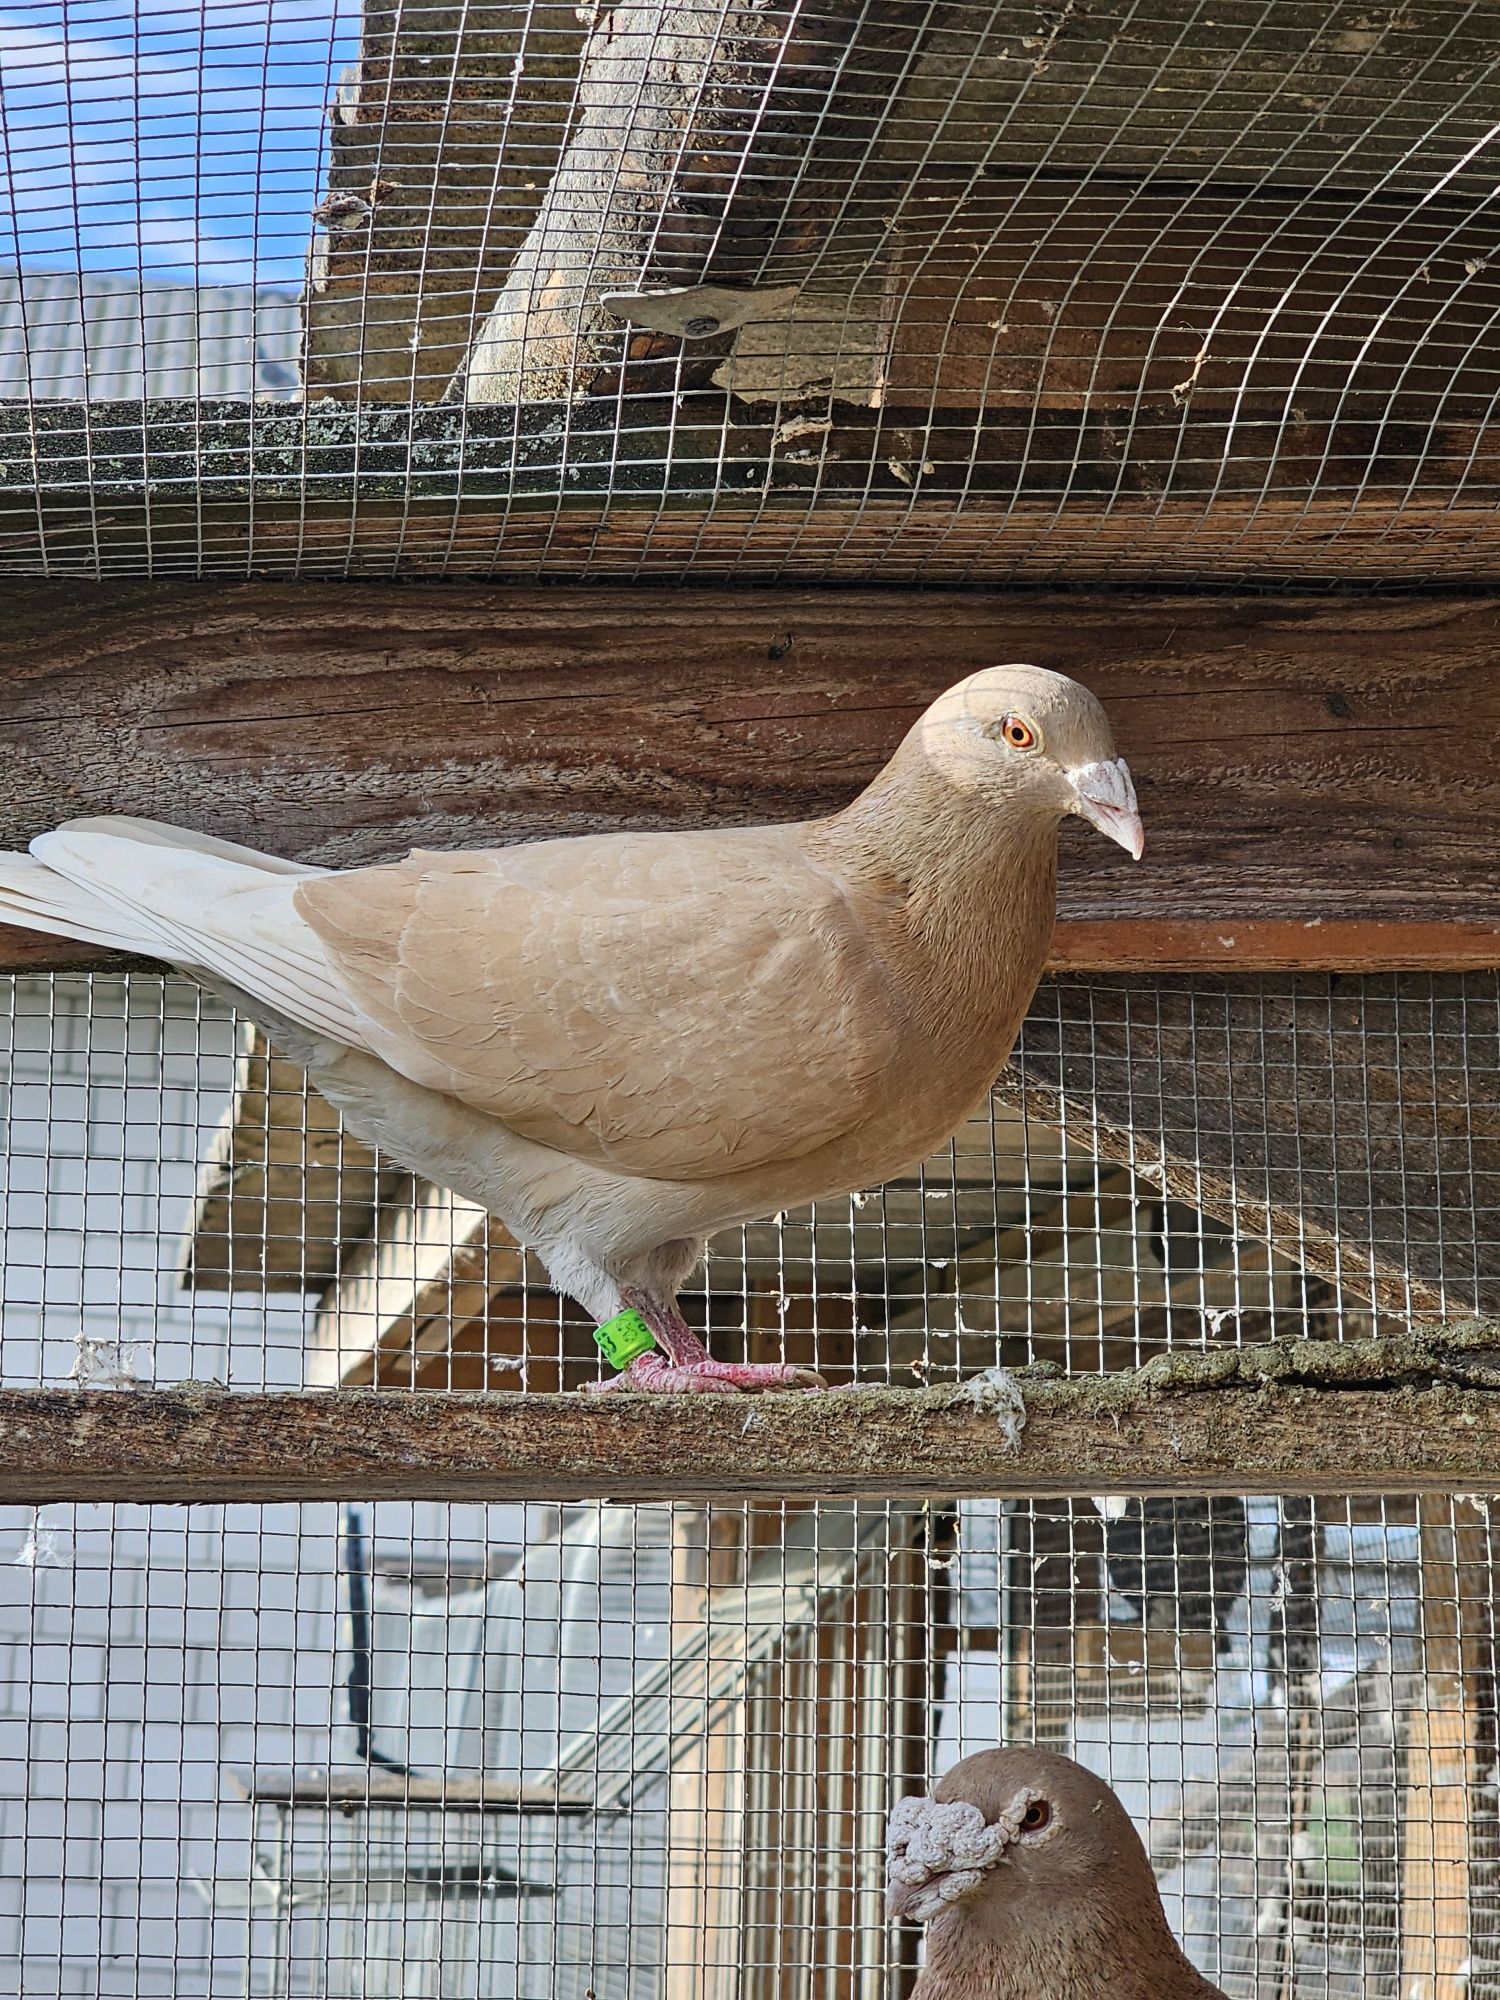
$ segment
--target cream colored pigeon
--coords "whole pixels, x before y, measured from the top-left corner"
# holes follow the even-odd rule
[[[713,1361],[677,1311],[677,1291],[713,1232],[890,1178],[940,1147],[984,1100],[1009,1051],[1046,959],[1054,914],[1057,827],[1078,813],[1139,858],[1143,840],[1132,783],[1097,700],[1074,681],[1031,665],[982,670],[938,698],[869,787],[842,812],[813,822],[714,831],[625,832],[453,853],[418,851],[393,864],[329,872],[161,824],[118,817],[77,820],[0,859],[0,920],[164,959],[221,992],[256,1018],[359,1135],[408,1168],[482,1205],[542,1258],[553,1281],[601,1323],[601,1346],[624,1370],[605,1387],[707,1391],[822,1386],[810,1370]]]
[[[981,1752],[954,1765],[928,1796],[902,1799],[891,1814],[887,1843],[888,1906],[893,1917],[928,1924],[926,1963],[912,2000],[1227,2000],[1191,1965],[1170,1930],[1147,1853],[1127,1813],[1107,1784],[1067,1757],[1030,1747]]]

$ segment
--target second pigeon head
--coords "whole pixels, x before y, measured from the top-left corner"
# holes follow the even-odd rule
[[[958,788],[999,799],[1024,799],[1054,810],[1059,819],[1071,813],[1081,816],[1139,860],[1145,839],[1129,767],[1117,753],[1102,705],[1085,687],[1061,674],[1023,663],[985,668],[946,691],[930,706],[913,731],[924,760]]]
[[[1225,2000],[1190,1964],[1170,1931],[1148,1855],[1128,1814],[1107,1783],[1068,1758],[1034,1747],[981,1752],[954,1765],[928,1796],[902,1799],[891,1813],[887,1841],[888,1904],[893,1917],[929,1925],[927,1970],[916,1994],[949,2000],[1037,2000],[1054,1995],[1073,2000]]]

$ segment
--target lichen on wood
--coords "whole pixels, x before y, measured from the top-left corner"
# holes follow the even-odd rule
[[[1127,1374],[1066,1379],[1045,1371],[1015,1371],[1027,1418],[1021,1439],[962,1388],[908,1392],[884,1387],[753,1399],[365,1392],[246,1394],[186,1383],[168,1391],[0,1391],[0,1502],[34,1504],[57,1499],[192,1502],[346,1497],[570,1499],[1026,1496],[1093,1494],[1486,1492],[1500,1484],[1500,1327],[1473,1325],[1350,1345],[1346,1356],[1317,1341],[1162,1358]]]

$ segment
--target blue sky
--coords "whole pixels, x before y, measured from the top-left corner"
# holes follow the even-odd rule
[[[360,0],[204,0],[194,7],[155,0],[47,0],[47,5],[0,2],[0,268],[109,271],[196,282],[299,283],[320,185],[325,107],[332,83],[356,53]]]

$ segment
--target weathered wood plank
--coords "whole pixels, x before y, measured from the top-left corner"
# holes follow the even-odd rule
[[[1387,427],[1487,417],[1491,395],[1487,331],[1496,306],[1484,206],[1463,200],[1420,205],[1389,191],[1357,201],[1344,194],[1277,195],[1186,183],[1078,184],[1017,179],[978,196],[963,184],[924,179],[901,206],[886,267],[890,360],[883,393],[888,406],[1113,413],[1130,457],[1150,458],[1153,439],[1177,429],[1187,450],[1221,424],[1225,482],[1274,445],[1273,488],[1301,483],[1312,460],[1317,482],[1332,490],[1348,476],[1341,456],[1321,461],[1329,423],[1349,442],[1358,426]]]
[[[734,468],[739,486],[664,504],[632,496],[511,501],[491,488],[434,500],[415,474],[404,496],[388,483],[370,499],[310,486],[299,498],[286,487],[254,505],[216,491],[192,506],[116,488],[104,519],[78,489],[0,498],[0,531],[15,573],[94,581],[103,570],[140,573],[152,563],[238,582],[246,572],[340,583],[353,579],[545,581],[554,586],[643,582],[676,591],[687,574],[705,584],[1007,587],[1195,588],[1340,586],[1487,589],[1500,582],[1497,486],[1468,478],[1467,446],[1433,444],[1434,482],[1422,485],[1422,459],[1385,470],[1363,455],[1338,460],[1343,483],[1333,491],[1266,492],[1263,479],[1247,491],[1204,492],[1202,445],[1221,450],[1224,440],[1192,440],[1191,477],[1172,476],[1167,491],[1131,487],[1137,468],[1109,459],[1116,491],[1087,491],[1093,467],[1071,495],[1061,474],[1047,493],[1016,493],[1029,426],[1012,419],[1009,461],[976,465],[967,484],[956,461],[946,488],[923,473],[910,430],[892,436],[891,458],[855,457],[869,492],[821,491],[824,463],[799,443]],[[1164,464],[1174,439],[1162,436]]]
[[[888,161],[957,167],[983,162],[986,171],[1201,176],[1291,188],[1336,185],[1430,190],[1445,167],[1457,184],[1478,190],[1484,169],[1481,150],[1495,111],[1496,77],[1488,65],[1500,19],[1490,1],[1462,15],[1434,0],[1398,9],[1339,0],[1322,7],[1298,0],[1219,6],[1206,15],[1190,0],[1157,0],[1147,15],[1126,0],[1099,0],[1073,9],[1038,0],[1019,7],[962,6],[945,9],[882,145]]]
[[[897,201],[879,274],[838,291],[824,269],[814,290],[792,295],[767,289],[721,364],[697,373],[749,403],[805,399],[838,417],[830,448],[848,456],[848,403],[931,412],[941,433],[947,411],[985,409],[991,423],[1107,414],[1128,471],[1161,479],[1161,447],[1175,434],[1181,450],[1163,485],[1180,483],[1200,448],[1214,451],[1214,475],[1230,488],[1264,464],[1268,493],[1313,481],[1331,492],[1350,478],[1363,444],[1392,445],[1409,424],[1426,439],[1423,479],[1435,483],[1458,471],[1439,438],[1462,418],[1486,422],[1491,398],[1487,330],[1496,306],[1484,204],[1443,198],[1417,206],[1404,194],[1297,193],[1182,181],[989,176],[982,181],[926,174]],[[1048,459],[1040,434],[1024,441],[1029,482]],[[942,446],[927,456],[941,477]]]
[[[1399,422],[1325,410],[1287,426],[1287,400],[1239,410],[1231,392],[1147,402],[1112,396],[1053,409],[1016,396],[1008,407],[934,410],[929,403],[786,416],[719,391],[681,394],[670,392],[563,404],[332,408],[235,402],[16,406],[0,412],[0,559],[16,573],[273,574],[328,578],[452,576],[745,582],[1058,583],[1401,582],[1419,587],[1500,582],[1498,435],[1481,415],[1452,413],[1436,392],[1403,401]]]
[[[1500,922],[1410,922],[1350,919],[1235,920],[1232,930],[1165,918],[1113,922],[1061,921],[1054,935],[1051,965],[1055,972],[1122,971],[1220,972],[1227,968],[1268,972],[1320,969],[1342,971],[1459,971],[1500,965]]]
[[[191,1503],[361,1497],[496,1499],[983,1496],[1261,1492],[1358,1494],[1489,1489],[1500,1454],[1500,1394],[1449,1386],[1338,1390],[1278,1387],[1099,1401],[1091,1383],[1037,1382],[1026,1387],[1028,1420],[1020,1449],[1012,1449],[995,1414],[941,1391],[872,1390],[759,1399],[360,1393],[266,1395],[189,1391],[0,1391],[0,1502],[33,1504],[57,1500]]]
[[[1065,828],[1057,960],[1070,967],[1456,966],[1500,963],[1499,770],[1475,749],[1500,733],[1500,602],[1486,597],[1233,599],[1134,594],[914,597],[897,593],[552,591],[256,585],[222,589],[120,584],[14,587],[0,703],[0,846],[15,847],[69,815],[112,811],[151,815],[333,866],[387,858],[413,845],[448,847],[624,826],[698,826],[795,817],[838,807],[872,774],[923,704],[952,679],[994,659],[1029,658],[1073,672],[1103,697],[1137,777],[1149,842],[1139,868],[1079,827]],[[0,963],[15,970],[98,962],[96,954],[9,934]]]

